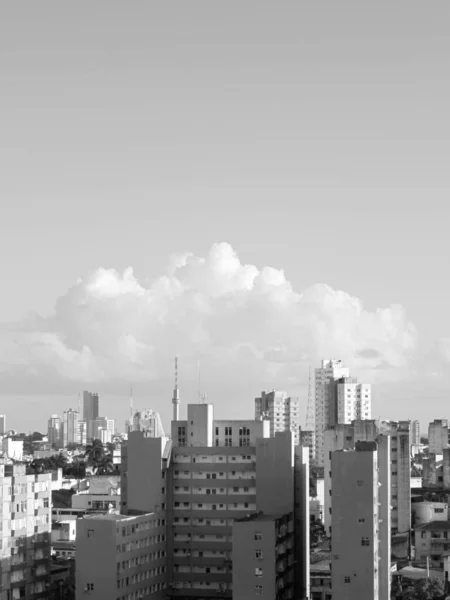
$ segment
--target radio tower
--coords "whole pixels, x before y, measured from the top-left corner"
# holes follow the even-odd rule
[[[305,427],[306,431],[314,431],[315,429],[314,401],[313,380],[312,368],[309,366],[309,378],[308,395]]]

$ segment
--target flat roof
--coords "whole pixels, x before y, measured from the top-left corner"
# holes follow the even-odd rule
[[[450,521],[432,521],[432,522],[421,525],[420,525],[414,528],[417,530],[450,530]]]
[[[278,514],[270,514],[260,513],[256,512],[240,518],[235,520],[237,522],[241,522],[264,521],[272,521],[284,518],[292,513]]]
[[[83,519],[88,520],[103,520],[120,522],[123,521],[130,521],[135,519],[138,517],[150,517],[155,515],[155,513],[147,513],[136,515],[125,515],[110,513],[100,513],[96,514],[88,514],[83,517]]]

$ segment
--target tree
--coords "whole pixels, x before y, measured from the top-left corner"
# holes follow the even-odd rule
[[[88,464],[94,467],[94,469],[101,463],[105,455],[105,450],[102,442],[98,439],[94,439],[91,444],[86,447],[85,455],[84,455],[87,459]]]
[[[436,578],[430,579],[422,579],[414,581],[410,587],[405,592],[402,597],[402,600],[442,600],[444,592],[442,583]]]
[[[110,473],[114,472],[115,468],[113,462],[113,458],[111,454],[106,454],[102,459],[96,466],[94,470],[95,470],[96,475],[106,475]]]

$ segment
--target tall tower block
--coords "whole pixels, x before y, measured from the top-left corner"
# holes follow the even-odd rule
[[[179,414],[180,402],[178,384],[178,359],[179,358],[175,357],[175,380],[172,400],[173,410],[173,420],[178,422],[179,418]]]

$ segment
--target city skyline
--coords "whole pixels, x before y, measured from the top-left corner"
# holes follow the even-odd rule
[[[373,417],[419,419],[423,426],[435,418],[447,418],[450,356],[447,220],[449,124],[447,102],[450,84],[441,74],[447,72],[450,43],[446,28],[450,6],[433,9],[416,2],[361,7],[347,0],[324,11],[319,6],[241,7],[238,20],[233,6],[191,4],[174,12],[166,5],[129,7],[99,0],[87,19],[81,7],[29,7],[27,17],[14,3],[5,7],[0,23],[1,113],[0,158],[4,167],[0,187],[4,210],[0,226],[0,262],[3,286],[0,301],[0,409],[11,427],[27,429],[72,405],[79,390],[96,389],[105,403],[105,412],[121,423],[126,419],[128,385],[168,423],[170,416],[174,355],[180,356],[180,406],[197,398],[197,362],[201,364],[201,387],[211,401],[238,417],[251,415],[253,398],[263,390],[280,389],[306,403],[309,367],[317,367],[323,358],[340,358],[360,380],[373,385]]]

